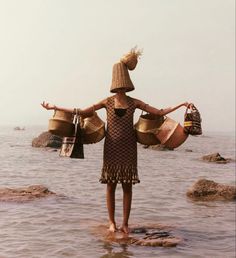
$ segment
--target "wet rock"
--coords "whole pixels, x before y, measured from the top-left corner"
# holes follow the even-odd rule
[[[49,189],[44,186],[40,185],[33,185],[31,186],[19,188],[0,188],[0,202],[26,202],[41,198],[43,198],[54,195],[56,194],[48,190]]]
[[[231,159],[227,159],[223,157],[218,153],[214,153],[212,154],[206,155],[202,157],[202,160],[210,162],[213,162],[221,164],[225,164],[231,161]]]
[[[60,148],[62,144],[62,138],[58,136],[54,135],[49,132],[43,132],[37,137],[32,140],[32,146],[35,147],[45,147],[56,148]]]
[[[144,237],[140,238],[132,238],[131,243],[132,244],[144,246],[158,246],[169,247],[173,247],[180,243],[181,242],[181,238],[173,236],[170,232],[162,231],[155,231],[153,232],[147,232]]]
[[[175,236],[171,228],[167,226],[159,225],[151,225],[153,226],[132,227],[129,234],[125,234],[119,231],[117,232],[109,232],[106,226],[100,226],[99,229],[96,229],[96,234],[101,235],[106,242],[124,244],[129,245],[133,245],[150,246],[155,247],[159,246],[166,247],[173,247],[177,245],[183,241],[182,237]]]
[[[226,185],[214,182],[215,181],[204,179],[200,179],[187,191],[186,195],[194,200],[205,201],[226,200],[236,200],[236,187],[234,186]]]
[[[131,242],[131,244],[139,245],[144,246],[150,246],[154,247],[158,246],[167,247],[174,247],[178,245],[181,241],[181,239],[174,237],[168,236],[170,237],[166,237],[151,239],[146,238],[144,239],[133,239]]]

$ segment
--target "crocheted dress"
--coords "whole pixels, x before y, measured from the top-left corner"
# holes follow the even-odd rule
[[[137,168],[137,145],[135,131],[133,127],[133,116],[135,109],[134,100],[128,96],[128,107],[125,112],[125,113],[120,116],[116,114],[114,106],[115,102],[115,96],[107,98],[107,104],[106,108],[107,112],[107,128],[104,146],[104,156],[102,172],[100,180],[101,183],[130,183],[134,184],[140,182],[138,175]]]

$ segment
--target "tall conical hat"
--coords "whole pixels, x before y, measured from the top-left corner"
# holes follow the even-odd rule
[[[112,83],[110,91],[113,93],[116,93],[118,89],[122,88],[126,90],[126,92],[131,91],[135,89],[133,84],[130,78],[128,70],[134,70],[138,62],[138,58],[141,54],[141,50],[136,50],[136,46],[127,54],[125,55],[121,58],[119,63],[114,64],[113,68],[112,77]]]

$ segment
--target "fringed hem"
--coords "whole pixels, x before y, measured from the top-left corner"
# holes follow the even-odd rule
[[[138,176],[137,167],[132,165],[127,166],[125,165],[104,165],[102,170],[102,174],[100,179],[99,181],[104,184],[111,183],[131,183],[133,184],[140,183],[139,177]]]

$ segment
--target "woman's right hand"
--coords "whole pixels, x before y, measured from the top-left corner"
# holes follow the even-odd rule
[[[50,105],[50,104],[45,102],[44,100],[42,104],[41,102],[41,106],[46,109],[49,110],[55,110],[56,108],[56,106],[54,105]]]

